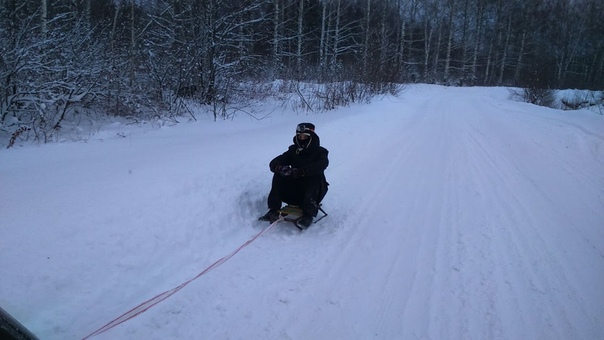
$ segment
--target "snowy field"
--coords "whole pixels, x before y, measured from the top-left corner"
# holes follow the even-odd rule
[[[509,92],[502,88],[452,88],[414,84],[397,97],[314,115],[275,112],[260,122],[246,117],[214,123],[202,116],[198,122],[146,131],[123,128],[119,137],[0,150],[0,305],[42,339],[82,339],[140,304],[193,278],[219,259],[234,252],[269,225],[255,221],[264,212],[271,178],[267,163],[290,145],[296,124],[307,120],[315,124],[323,146],[330,151],[330,165],[325,173],[331,186],[323,205],[329,216],[302,233],[282,222],[241,249],[239,253],[143,313],[91,338],[105,339],[604,339],[604,117],[588,111],[560,111],[508,100]]]

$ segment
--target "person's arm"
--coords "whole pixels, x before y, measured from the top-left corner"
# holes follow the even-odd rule
[[[321,174],[329,165],[328,154],[328,150],[321,147],[314,160],[300,169],[304,171],[304,176],[312,176]]]
[[[271,172],[275,172],[277,166],[290,165],[289,162],[289,150],[274,158],[269,164],[269,168]]]

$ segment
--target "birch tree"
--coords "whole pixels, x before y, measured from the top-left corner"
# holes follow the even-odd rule
[[[302,76],[302,67],[303,53],[304,31],[304,4],[305,0],[298,0],[298,10],[297,33],[297,37],[296,60],[296,78],[299,80]]]
[[[42,35],[46,35],[47,31],[48,11],[47,0],[41,0],[40,11],[40,31]]]
[[[444,74],[443,79],[445,84],[448,84],[449,82],[453,45],[453,35],[456,29],[454,20],[454,14],[456,10],[456,4],[457,4],[456,0],[448,0],[448,12],[449,10],[446,27],[448,31],[448,35],[446,53],[445,61]]]

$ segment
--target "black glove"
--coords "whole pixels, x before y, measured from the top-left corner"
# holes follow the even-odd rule
[[[292,176],[295,180],[296,179],[300,178],[304,176],[305,176],[305,171],[302,169],[296,168],[294,168],[291,170]]]
[[[287,165],[279,165],[275,167],[275,173],[276,173],[284,177],[286,177],[292,175],[292,170],[291,166]]]

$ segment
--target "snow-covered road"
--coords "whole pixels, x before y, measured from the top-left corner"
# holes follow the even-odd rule
[[[398,97],[314,116],[285,115],[258,122],[197,123],[101,143],[58,145],[0,151],[0,227],[1,305],[43,339],[79,339],[150,297],[181,284],[267,227],[253,219],[263,213],[270,180],[267,161],[286,149],[298,121],[314,121],[323,145],[330,150],[329,192],[323,204],[330,216],[303,233],[286,224],[278,226],[219,267],[141,315],[96,337],[104,339],[604,339],[604,118],[589,112],[562,112],[507,100],[507,89],[455,88],[415,85]]]

